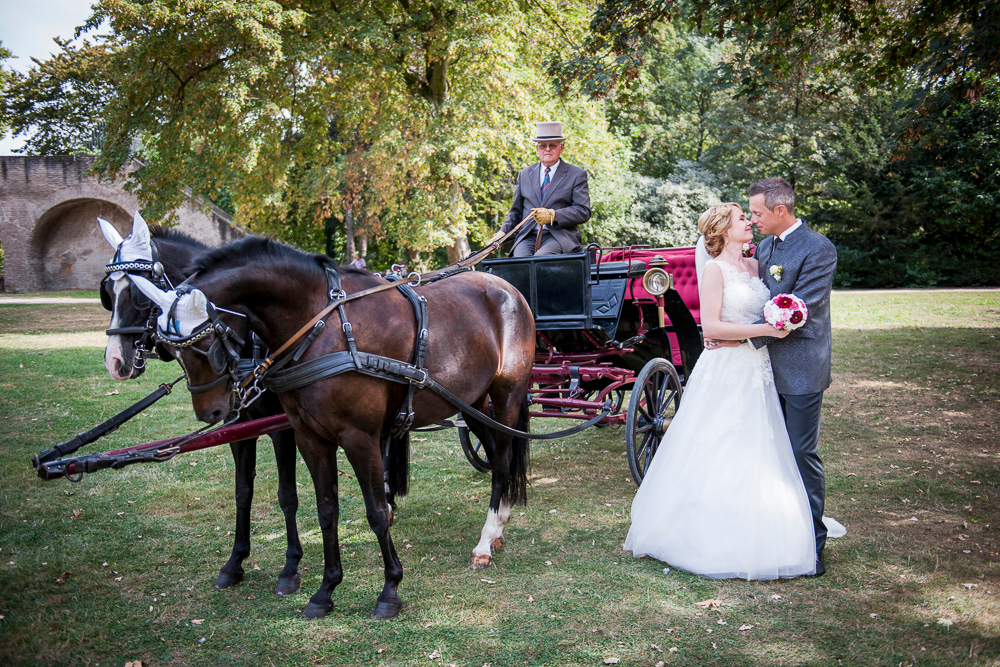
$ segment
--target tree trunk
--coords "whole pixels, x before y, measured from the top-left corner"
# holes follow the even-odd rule
[[[466,234],[455,230],[454,241],[452,245],[447,249],[449,263],[454,263],[471,254],[471,248]],[[461,213],[461,189],[459,184],[456,180],[452,185],[451,200],[451,219],[456,221]]]
[[[447,249],[449,263],[454,263],[468,256],[471,252],[471,247],[467,235],[463,234],[458,236],[454,239],[454,244]]]
[[[344,210],[346,246],[347,264],[354,259],[355,249],[353,209],[348,205]]]

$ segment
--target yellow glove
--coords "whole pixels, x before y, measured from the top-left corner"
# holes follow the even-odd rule
[[[555,212],[553,209],[539,208],[534,208],[530,210],[534,215],[534,219],[538,225],[545,225],[554,223],[555,219]]]

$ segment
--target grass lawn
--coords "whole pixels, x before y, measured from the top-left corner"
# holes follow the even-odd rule
[[[30,456],[104,420],[180,372],[175,364],[154,363],[137,383],[114,383],[102,366],[105,311],[85,305],[72,317],[60,305],[0,305],[0,663],[7,665],[171,664],[574,665],[994,665],[1000,663],[1000,291],[840,293],[834,295],[834,383],[825,397],[821,449],[827,472],[827,513],[847,525],[849,535],[828,544],[826,577],[765,582],[705,580],[622,552],[635,488],[628,473],[622,429],[593,429],[558,441],[533,443],[529,504],[514,509],[505,547],[486,571],[466,567],[486,514],[489,480],[466,463],[453,431],[415,437],[410,487],[392,531],[404,567],[402,615],[386,623],[368,619],[382,582],[382,564],[351,470],[341,456],[341,541],[345,571],[330,617],[307,621],[298,614],[319,585],[323,564],[314,495],[305,465],[299,467],[299,525],[304,547],[302,591],[281,599],[272,593],[285,548],[272,452],[262,441],[257,472],[252,552],[243,584],[219,593],[211,587],[231,548],[234,525],[233,462],[226,446],[187,454],[168,462],[99,472],[77,484],[37,479]],[[188,394],[178,391],[101,442],[100,450],[155,440],[194,429]],[[535,421],[533,431],[563,429],[567,422]]]

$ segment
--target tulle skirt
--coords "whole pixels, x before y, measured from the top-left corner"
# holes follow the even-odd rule
[[[787,435],[766,349],[757,350],[746,344],[703,351],[690,377],[679,408],[652,461],[632,505],[632,523],[624,547],[637,557],[647,555],[689,572],[712,578],[774,579],[814,573],[816,559],[814,530],[806,494]]]

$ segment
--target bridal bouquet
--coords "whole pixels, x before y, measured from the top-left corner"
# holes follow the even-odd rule
[[[764,305],[763,312],[766,322],[780,330],[794,330],[804,325],[808,316],[808,310],[804,301],[792,294],[779,294]]]

